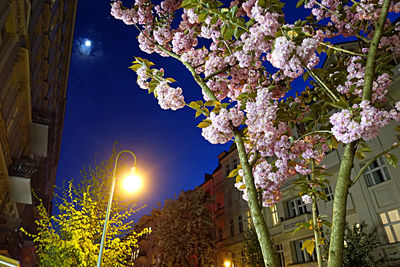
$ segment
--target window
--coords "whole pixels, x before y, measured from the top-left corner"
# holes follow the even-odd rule
[[[295,263],[303,263],[307,262],[316,261],[316,254],[314,249],[312,256],[306,250],[302,250],[302,247],[305,240],[300,240],[298,241],[293,242],[295,255],[296,256],[293,260],[297,262]]]
[[[278,213],[276,205],[272,206],[274,207],[270,207],[271,214],[272,216],[273,226],[275,226],[279,224],[279,220]]]
[[[280,267],[285,267],[285,262],[284,257],[282,244],[278,244],[277,246],[276,244],[276,249],[278,261]]]
[[[230,232],[232,238],[234,235],[234,221],[232,218],[230,221]]]
[[[238,221],[239,233],[242,233],[243,231],[243,222],[241,214],[239,217],[238,215]]]
[[[331,187],[329,186],[327,187],[325,187],[324,190],[325,193],[327,198],[327,201],[330,201],[334,199],[334,195]]]
[[[306,204],[302,201],[300,197],[299,197],[297,198],[296,198],[287,202],[288,211],[289,215],[290,218],[298,216],[309,212],[307,208],[307,204]]]
[[[385,164],[385,160],[383,156],[381,156],[376,160],[366,169],[365,174],[367,185],[368,186],[372,186],[383,182],[391,179],[391,178]]]
[[[399,211],[400,210],[397,209],[386,212],[380,214],[380,215],[384,228],[385,231],[387,235],[389,242],[392,243],[400,241],[400,216]]]
[[[220,241],[223,239],[223,231],[220,227],[220,229],[218,229],[218,237]]]

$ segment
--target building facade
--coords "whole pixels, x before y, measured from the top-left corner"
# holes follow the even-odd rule
[[[34,221],[38,215],[35,205],[37,199],[32,195],[32,191],[41,199],[50,213],[52,207],[51,200],[52,199],[61,142],[61,136],[65,110],[67,85],[77,4],[77,0],[0,0],[0,254],[20,260],[23,266],[32,266],[34,255],[33,242],[22,235],[19,230],[22,226],[29,232],[35,232]]]

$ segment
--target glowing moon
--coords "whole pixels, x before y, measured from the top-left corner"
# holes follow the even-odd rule
[[[86,47],[90,47],[92,43],[91,42],[90,40],[86,40],[84,44],[85,44]]]

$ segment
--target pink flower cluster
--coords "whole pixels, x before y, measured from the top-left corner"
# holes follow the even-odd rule
[[[393,109],[389,112],[372,106],[369,101],[364,100],[358,105],[353,106],[352,110],[344,109],[339,112],[333,114],[330,118],[330,122],[332,125],[332,132],[336,138],[338,140],[344,143],[350,143],[361,138],[366,140],[370,140],[378,135],[380,129],[391,122],[391,119],[398,119],[398,110]]]
[[[293,78],[296,78],[303,74],[304,70],[302,69],[306,66],[310,68],[314,67],[319,62],[319,58],[317,57],[315,52],[321,39],[319,37],[315,38],[305,38],[300,46],[296,46],[296,44],[292,41],[283,36],[282,36],[275,39],[274,48],[271,53],[267,54],[267,58],[273,66],[282,70],[285,76]]]
[[[181,108],[185,106],[184,98],[182,95],[182,90],[180,87],[174,88],[170,87],[167,81],[162,81],[156,86],[155,90],[159,104],[162,109],[169,109],[176,110]]]
[[[244,115],[243,111],[236,108],[230,108],[229,110],[225,109],[221,109],[218,114],[211,112],[209,119],[212,123],[207,127],[202,129],[202,136],[212,144],[219,144],[217,143],[223,144],[227,142],[232,139],[233,135],[233,127],[239,127],[243,119]]]
[[[182,90],[180,87],[174,88],[170,87],[167,80],[163,79],[162,77],[158,77],[157,81],[161,79],[163,80],[159,82],[154,91],[155,96],[157,97],[158,103],[162,109],[169,109],[176,110],[181,108],[185,106],[184,98],[182,94]],[[149,84],[148,80],[159,71],[156,69],[149,70],[146,66],[142,66],[136,70],[138,76],[137,81],[139,87],[146,90],[149,89]],[[163,68],[160,71],[163,73]]]
[[[180,55],[188,51],[193,47],[197,46],[198,43],[197,38],[195,38],[191,35],[189,30],[189,34],[185,34],[184,32],[175,32],[175,33],[172,40],[172,51]]]
[[[365,68],[362,64],[361,57],[357,56],[351,58],[348,64],[347,69],[348,74],[347,79],[343,85],[338,85],[337,90],[342,94],[352,94],[361,97],[363,91]],[[383,103],[387,100],[385,97],[387,92],[386,88],[390,85],[391,81],[389,75],[385,73],[377,77],[376,81],[373,82],[372,95],[372,103],[380,102]]]
[[[196,49],[192,48],[186,52],[182,54],[181,59],[184,62],[186,62],[192,65],[193,66],[200,66],[195,69],[197,73],[200,73],[204,71],[204,66],[201,65],[205,63],[205,60],[208,54],[208,50],[204,48],[200,49]]]
[[[148,27],[152,25],[153,21],[152,6],[150,1],[142,0],[135,0],[135,7],[129,8],[123,8],[122,1],[117,1],[112,4],[111,13],[116,19],[123,20],[124,24],[130,25],[138,23],[138,24],[145,25]]]

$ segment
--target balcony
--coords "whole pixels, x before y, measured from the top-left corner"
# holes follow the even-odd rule
[[[39,167],[38,162],[34,161],[30,159],[22,159],[18,160],[14,160],[13,164],[10,167],[9,173],[9,177],[7,177],[7,183],[10,195],[15,202],[19,203],[28,204],[32,204],[31,187],[31,179],[37,172]]]
[[[302,223],[307,222],[312,219],[312,214],[310,213],[306,213],[295,217],[285,219],[281,218],[281,222],[277,225],[272,227],[269,229],[271,234],[272,235],[276,235],[282,233],[286,233],[294,231],[297,227],[296,224],[298,223]]]

